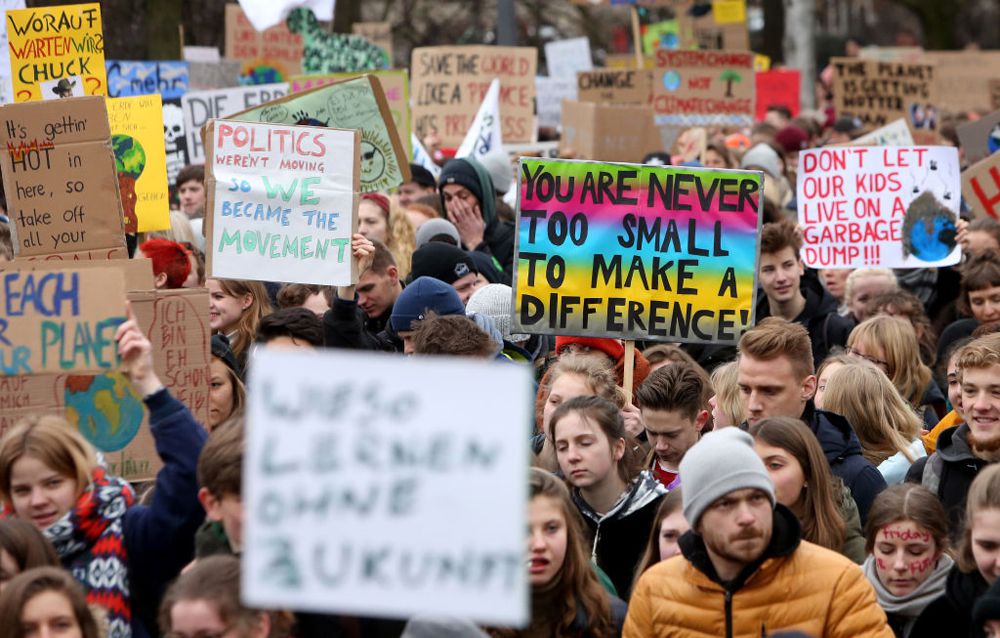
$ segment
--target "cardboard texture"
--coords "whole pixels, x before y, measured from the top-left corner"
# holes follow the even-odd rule
[[[660,136],[654,124],[652,108],[645,106],[616,106],[564,100],[562,110],[562,121],[563,133],[560,143],[560,152],[573,152],[577,158],[604,161],[641,161],[644,155],[660,148]]]
[[[693,17],[688,11],[679,11],[677,17],[678,29],[680,37],[680,49],[723,50],[750,50],[749,34],[745,19],[741,21],[733,21],[733,13],[729,12],[721,22],[715,11],[710,12],[698,17]]]
[[[229,116],[251,108],[259,106],[286,95],[288,91],[287,82],[267,85],[245,86],[221,89],[188,92],[182,97],[181,106],[183,114],[188,158],[190,163],[206,163],[202,136],[202,128],[209,120]]]
[[[462,142],[493,79],[500,78],[500,101],[503,140],[507,143],[533,142],[536,134],[534,108],[537,49],[528,47],[463,46],[414,48],[411,60],[414,130],[420,140],[434,131],[445,147],[458,147]]]
[[[51,260],[41,257],[26,259],[17,259],[11,262],[0,263],[0,273],[9,270],[23,270],[42,271],[71,269],[75,271],[98,269],[114,269],[121,272],[124,280],[126,290],[148,290],[154,288],[154,279],[152,261],[146,258],[140,258],[128,259],[127,253],[113,258],[86,260]]]
[[[240,61],[241,67],[239,75],[243,84],[271,84],[279,82],[287,82],[291,76],[302,74],[303,42],[302,35],[290,31],[284,22],[269,28],[262,33],[256,30],[239,4],[229,2],[225,9],[225,58]]]
[[[109,97],[123,97],[158,94],[165,100],[179,98],[190,88],[188,63],[183,61],[138,61],[110,60],[106,63]]]
[[[392,31],[390,22],[357,22],[352,25],[352,33],[360,36],[384,50],[391,65],[394,53],[392,43]]]
[[[160,95],[153,94],[107,100],[120,194],[124,211],[125,229],[126,233],[154,231],[170,228],[163,111]]]
[[[115,260],[129,260],[127,249],[124,245],[120,247],[88,251],[57,253],[34,255],[22,255],[17,257],[15,262],[19,263],[24,262],[42,261],[61,262],[81,262]]]
[[[83,4],[13,10],[6,11],[6,22],[15,102],[61,99],[65,97],[108,94],[100,7],[98,3]]]
[[[361,163],[360,170],[361,192],[383,191],[409,181],[409,158],[405,151],[379,79],[371,74],[347,80],[336,81],[321,87],[274,100],[265,105],[237,113],[228,118],[241,121],[314,126],[359,130],[361,134]]]
[[[1000,108],[1000,104],[991,105],[990,82],[994,80],[1000,80],[1000,50],[988,50],[986,51],[928,51],[923,53],[921,60],[936,65],[937,70],[938,96],[937,104],[940,109],[955,112],[978,110],[992,110]]]
[[[995,80],[990,80],[988,84],[989,102],[991,109],[1000,109],[1000,78]]]
[[[605,56],[605,68],[610,69],[633,69],[640,68],[633,53],[625,54],[609,54]],[[643,64],[641,68],[650,69],[655,69],[655,62],[651,55],[643,56]]]
[[[995,153],[971,166],[962,172],[962,193],[965,200],[976,217],[989,217],[1000,221],[1000,153]]]
[[[657,123],[675,126],[731,125],[748,126],[752,124],[754,115],[754,55],[747,51],[671,51],[660,49],[656,55],[657,68],[654,75],[652,104],[657,116]]]
[[[763,120],[769,107],[774,106],[786,106],[791,112],[793,117],[798,116],[800,109],[800,87],[801,75],[798,69],[777,69],[771,71],[755,73],[755,88],[756,92],[755,101],[755,119]]]
[[[98,250],[124,246],[123,216],[107,112],[104,97],[84,97],[64,100],[4,105],[0,110],[0,143],[6,144],[7,152],[0,154],[0,162],[6,194],[15,254],[21,256]]]
[[[208,62],[188,61],[190,90],[195,91],[236,87],[240,84],[239,79],[241,64],[238,60],[225,60],[214,62]]]
[[[577,72],[577,99],[581,102],[596,102],[620,105],[644,106],[650,103],[652,93],[653,71],[630,69],[597,69],[591,71]]]
[[[211,277],[328,285],[351,285],[357,281],[357,266],[350,249],[351,235],[356,232],[359,179],[360,131],[220,120],[205,127],[210,161],[206,166],[207,223],[206,236],[206,276]]]
[[[974,164],[994,153],[1000,151],[1000,109],[984,116],[977,120],[964,123],[957,127],[958,138],[964,153],[965,159],[969,164]]]
[[[918,129],[934,130],[939,120],[937,110],[940,106],[938,83],[939,72],[934,65],[911,62],[887,62],[846,58],[831,58],[831,64],[834,69],[833,93],[835,109],[839,115],[858,117],[865,126],[873,128],[881,127],[898,118],[904,118],[916,134]]]
[[[46,374],[34,376],[0,377],[0,436],[19,419],[32,414],[55,414],[64,417],[103,453],[110,472],[133,482],[153,479],[162,464],[156,452],[144,403],[121,373],[113,372],[99,375]],[[199,423],[208,424],[208,402],[211,329],[208,324],[208,292],[204,288],[162,291],[135,291],[127,294],[141,327],[152,343],[155,370],[167,389],[190,410]]]

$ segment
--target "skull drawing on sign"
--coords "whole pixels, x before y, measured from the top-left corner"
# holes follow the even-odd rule
[[[167,147],[176,146],[179,140],[183,139],[184,133],[183,114],[181,109],[178,105],[163,103],[164,134]]]

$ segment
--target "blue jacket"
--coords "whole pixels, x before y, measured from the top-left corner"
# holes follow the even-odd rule
[[[132,613],[132,638],[146,638],[159,635],[156,620],[158,606],[167,586],[194,557],[194,536],[205,515],[198,499],[197,461],[208,434],[188,410],[164,388],[145,399],[150,417],[149,421],[157,452],[163,463],[155,482],[152,505],[134,505],[125,513],[123,527],[127,557]]]

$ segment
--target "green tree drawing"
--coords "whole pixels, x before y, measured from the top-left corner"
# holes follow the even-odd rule
[[[726,94],[725,97],[729,98],[733,97],[732,92],[733,82],[738,83],[742,81],[742,77],[736,70],[729,69],[722,72],[719,79],[727,84]]]

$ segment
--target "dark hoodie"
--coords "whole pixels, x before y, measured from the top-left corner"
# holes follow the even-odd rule
[[[809,334],[812,346],[814,365],[818,366],[827,355],[830,349],[836,346],[845,346],[852,327],[850,320],[840,316],[837,312],[838,302],[822,285],[812,271],[808,271],[800,280],[800,290],[806,301],[804,308],[794,321],[806,328]],[[761,291],[758,297],[755,319],[758,323],[765,318],[771,316],[768,297]]]
[[[330,310],[326,311],[323,318],[325,339],[325,346],[333,348],[372,350],[397,351],[396,343],[392,341],[391,327],[389,321],[393,307],[389,306],[383,314],[377,317],[369,317],[358,307],[356,299],[347,301],[336,296]],[[401,340],[399,342],[399,351],[401,351]]]
[[[973,608],[975,603],[987,590],[989,586],[978,571],[968,574],[961,572],[956,564],[948,575],[945,593],[927,606],[916,621],[907,638],[937,638],[942,637],[967,638],[978,638],[984,635],[981,626],[974,626],[972,622]]]
[[[508,278],[511,274],[513,267],[514,245],[514,225],[499,219],[496,212],[496,193],[490,175],[480,163],[470,157],[450,160],[445,166],[439,178],[439,190],[443,210],[447,211],[444,195],[444,188],[449,184],[458,184],[468,189],[478,201],[485,226],[483,240],[478,246],[465,246],[466,250],[484,253],[495,259]]]

